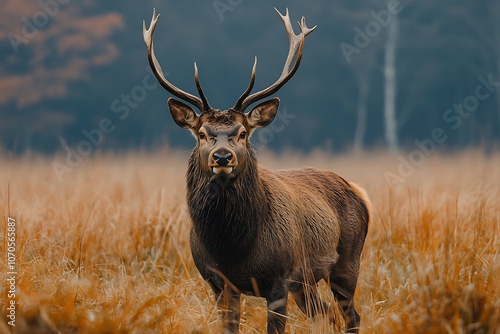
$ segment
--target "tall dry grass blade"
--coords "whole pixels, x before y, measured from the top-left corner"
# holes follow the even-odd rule
[[[77,286],[74,299],[73,304],[76,304],[78,295],[78,292],[80,288],[81,270],[81,262],[83,250],[83,241],[88,222],[90,218],[90,216],[94,207],[95,201],[93,201],[91,206],[81,234],[79,242],[79,253],[77,261]]]

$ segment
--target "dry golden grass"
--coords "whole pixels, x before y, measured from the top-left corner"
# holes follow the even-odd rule
[[[160,152],[153,155],[138,153],[123,156],[101,155],[88,159],[59,183],[50,165],[52,158],[28,157],[0,161],[0,206],[6,227],[8,212],[7,184],[10,184],[10,216],[17,220],[17,333],[220,333],[220,328],[211,291],[200,277],[192,261],[188,244],[189,218],[186,211],[184,181],[188,154],[180,152]],[[384,178],[384,171],[396,169],[398,161],[382,153],[369,153],[361,155],[331,156],[317,152],[307,156],[289,153],[277,157],[267,153],[259,154],[261,163],[272,168],[294,167],[305,164],[333,170],[366,188],[372,199],[375,213],[365,245],[356,299],[357,307],[362,314],[362,333],[500,333],[500,153],[487,157],[473,151],[450,156],[431,156],[401,185],[389,185]],[[241,331],[245,333],[263,333],[266,325],[266,308],[263,299],[243,298]],[[290,299],[287,333],[318,333],[333,330],[324,322],[307,320]],[[6,268],[5,227],[0,230],[2,268]],[[4,282],[0,309],[4,315],[7,299]],[[2,316],[0,332],[8,332],[6,317]],[[322,284],[323,297],[331,302],[332,298]],[[5,269],[1,271],[0,280],[6,281]]]

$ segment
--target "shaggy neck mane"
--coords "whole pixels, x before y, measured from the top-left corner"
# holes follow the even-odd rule
[[[196,233],[204,246],[215,261],[221,265],[231,266],[246,259],[244,254],[250,254],[258,232],[258,221],[263,219],[267,211],[266,201],[262,201],[266,193],[259,178],[256,158],[253,149],[249,146],[247,150],[246,164],[235,178],[230,179],[223,174],[209,176],[201,167],[198,149],[194,149],[190,157],[187,175],[187,188],[188,206],[194,229],[191,233]]]

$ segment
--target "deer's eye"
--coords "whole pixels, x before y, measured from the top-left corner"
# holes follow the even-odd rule
[[[245,139],[247,134],[244,130],[243,132],[240,133],[240,139]]]
[[[203,140],[204,138],[205,140],[206,136],[203,132],[200,132],[199,135],[199,139]]]

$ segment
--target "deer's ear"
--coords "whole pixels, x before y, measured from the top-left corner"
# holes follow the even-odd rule
[[[167,102],[171,114],[174,121],[179,127],[187,129],[194,131],[194,129],[198,126],[199,120],[199,115],[195,113],[193,109],[187,105],[173,98],[169,98]]]
[[[279,103],[280,102],[279,98],[275,98],[268,100],[261,103],[254,108],[246,115],[246,119],[248,124],[250,128],[254,128],[265,127],[269,125],[274,119],[278,111]]]

